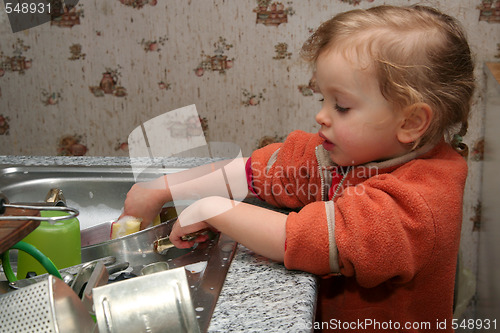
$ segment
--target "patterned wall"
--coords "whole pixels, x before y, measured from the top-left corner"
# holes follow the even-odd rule
[[[281,139],[292,130],[317,131],[313,116],[321,105],[308,86],[310,71],[298,58],[300,46],[318,24],[339,12],[356,8],[364,8],[388,2],[379,0],[293,0],[282,2],[267,0],[230,1],[224,0],[80,0],[75,8],[65,8],[65,13],[50,22],[22,32],[12,33],[4,8],[0,7],[0,136],[0,155],[52,155],[127,156],[127,135],[141,123],[166,112],[187,105],[196,104],[206,134],[211,141],[227,141],[239,144],[245,156],[261,145]],[[417,2],[434,6],[458,18],[465,25],[478,64],[477,71],[480,85],[468,134],[463,140],[470,146],[469,162],[470,170],[465,200],[463,241],[468,264],[474,271],[477,231],[480,227],[480,204],[479,197],[481,172],[484,93],[482,69],[484,61],[498,61],[500,54],[500,0],[443,0]],[[418,1],[394,0],[390,4],[407,5]]]
[[[180,1],[126,0],[80,0],[78,4],[50,22],[21,32],[12,33],[4,9],[0,14],[0,154],[21,155],[64,155],[127,156],[127,138],[129,133],[142,122],[179,107],[196,103],[206,133],[210,140],[235,142],[246,155],[260,145],[281,139],[293,129],[315,131],[314,115],[320,105],[308,85],[310,73],[298,56],[301,44],[318,24],[337,12],[376,5],[383,1],[321,0],[275,2],[268,0],[244,1],[200,0]],[[500,53],[497,48],[500,1],[450,1],[430,3],[459,18],[467,27],[479,62],[492,59]],[[479,125],[471,129],[479,138],[481,129]],[[395,4],[408,4],[408,1],[391,1]],[[482,115],[476,115],[479,124]]]

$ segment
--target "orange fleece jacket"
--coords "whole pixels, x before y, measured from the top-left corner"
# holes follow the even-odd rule
[[[289,269],[303,270],[322,276],[318,304],[318,317],[330,331],[345,330],[369,332],[392,331],[427,331],[452,332],[451,326],[454,284],[462,218],[462,200],[467,171],[467,162],[444,141],[434,147],[427,147],[392,160],[369,164],[342,171],[343,180],[334,201],[327,199],[333,165],[321,144],[323,140],[316,134],[294,131],[283,144],[272,144],[253,152],[251,160],[254,191],[265,201],[279,207],[302,208],[299,212],[290,212],[286,224],[285,266]],[[418,330],[405,325],[420,325]]]

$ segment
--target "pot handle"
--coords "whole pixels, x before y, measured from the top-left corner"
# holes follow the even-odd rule
[[[54,222],[62,220],[65,220],[77,217],[79,214],[78,210],[70,207],[62,206],[44,205],[43,203],[30,205],[20,204],[10,204],[6,196],[0,192],[0,215],[4,215],[6,208],[12,208],[33,210],[44,211],[61,211],[68,212],[69,215],[49,217],[33,216],[0,216],[0,221],[9,220],[9,221],[16,220],[28,220],[45,221]]]

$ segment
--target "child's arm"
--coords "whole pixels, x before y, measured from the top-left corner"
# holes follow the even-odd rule
[[[246,179],[245,168],[245,164],[248,158],[237,158],[239,159],[221,161],[204,165],[184,171],[160,177],[152,181],[134,184],[128,193],[124,205],[124,210],[122,216],[126,215],[141,218],[143,220],[141,228],[148,226],[151,222],[159,213],[165,203],[175,200],[181,200],[198,199],[209,196],[215,195],[225,197],[230,197],[238,201],[243,200],[249,193]]]
[[[193,246],[195,241],[183,241],[179,238],[185,235],[208,227],[212,227],[223,233],[257,253],[273,260],[280,262],[284,262],[285,244],[285,228],[287,215],[285,214],[245,203],[237,202],[221,197],[207,197],[196,202],[189,207],[180,214],[179,219],[175,224],[170,235],[170,240],[176,247],[183,248],[187,248]],[[229,207],[234,207],[220,213],[220,207]],[[186,225],[186,221],[201,221],[201,222]]]

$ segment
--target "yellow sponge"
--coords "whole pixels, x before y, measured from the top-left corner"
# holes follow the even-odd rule
[[[154,218],[153,222],[153,226],[159,225],[161,222],[160,215],[158,215]]]
[[[112,224],[111,239],[115,239],[121,237],[134,233],[140,230],[140,226],[142,221],[142,219],[130,216],[124,216],[117,221]]]

